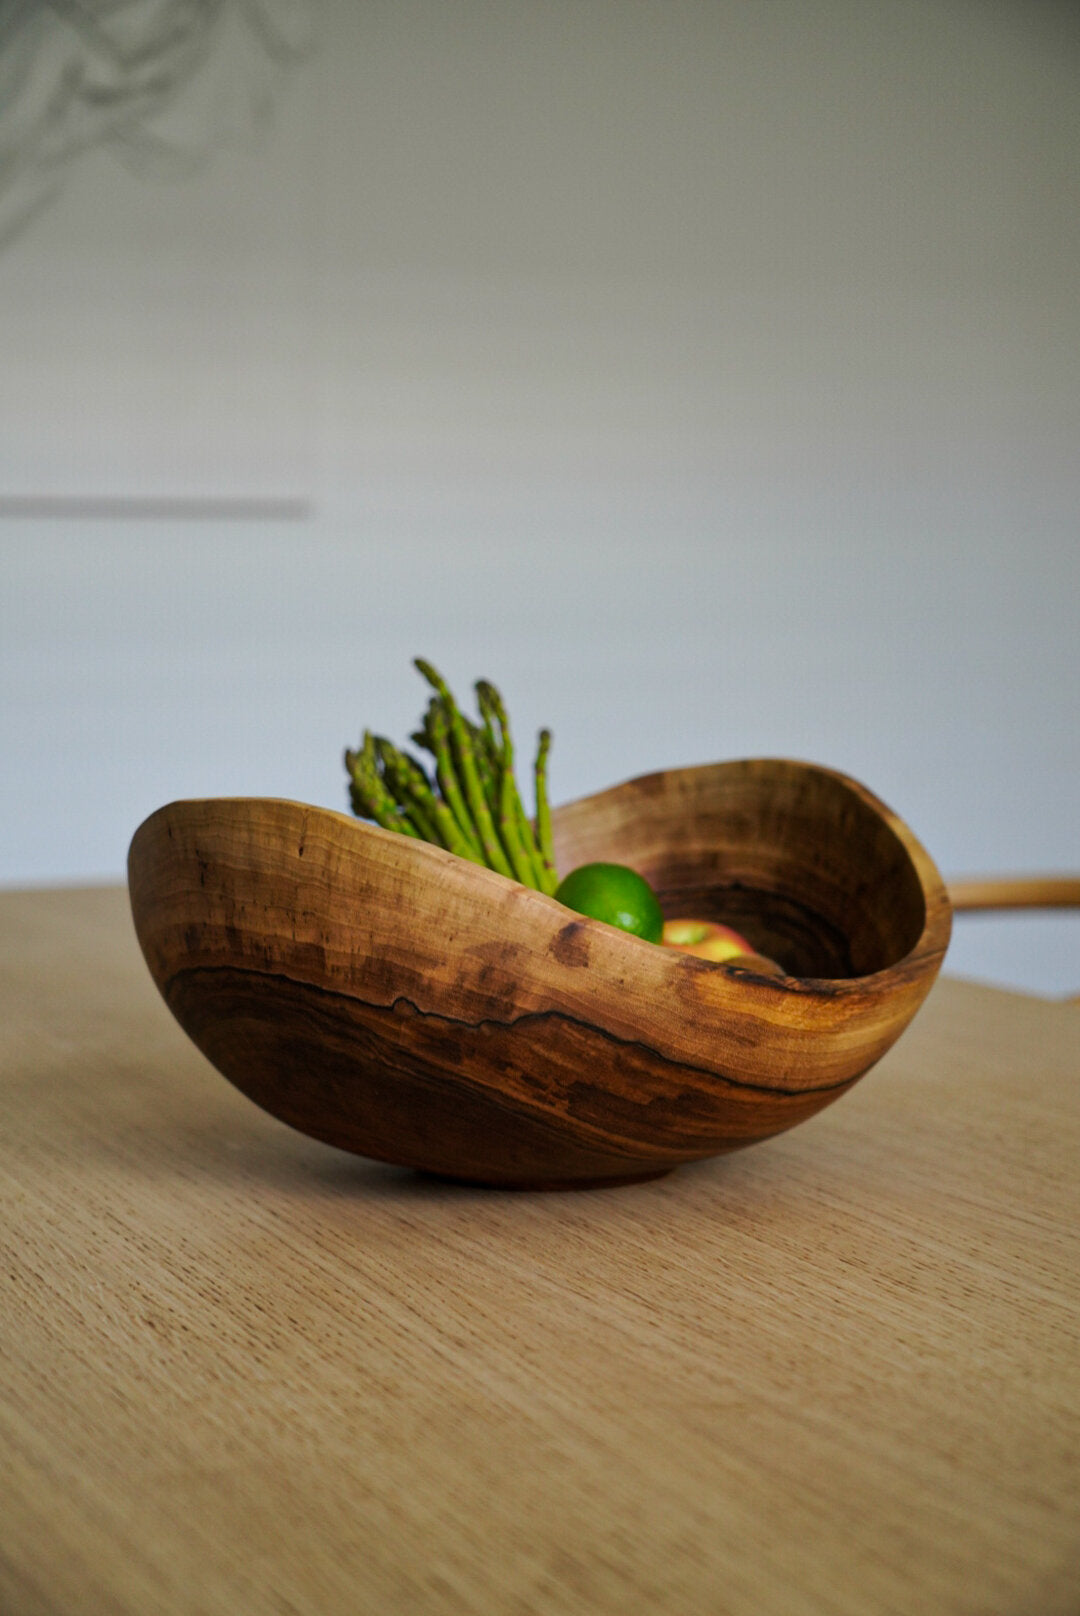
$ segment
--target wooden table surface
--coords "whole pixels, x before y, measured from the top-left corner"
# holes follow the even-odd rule
[[[139,956],[121,889],[0,894],[0,1611],[5,1616],[476,1614],[610,1613],[1077,1616],[1080,1594],[1080,1009],[944,979],[892,1053],[837,1106],[770,1143],[628,1189],[542,1195],[455,1189],[321,1147],[263,1115],[214,1072],[171,1020]]]

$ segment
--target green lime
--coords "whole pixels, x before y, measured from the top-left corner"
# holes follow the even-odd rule
[[[637,872],[624,865],[599,862],[581,866],[570,872],[562,881],[554,894],[556,899],[575,911],[616,926],[650,942],[660,943],[663,929],[663,914],[653,889]]]

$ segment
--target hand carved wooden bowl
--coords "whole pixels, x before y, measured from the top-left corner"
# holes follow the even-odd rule
[[[548,1187],[626,1183],[762,1139],[804,1120],[844,1093],[898,1038],[928,993],[945,955],[952,923],[948,895],[934,864],[903,823],[858,783],[824,768],[780,760],[753,760],[653,773],[563,807],[553,816],[559,870],[600,859],[632,864],[657,888],[666,916],[726,920],[789,973],[778,977],[685,956],[573,913],[552,899],[436,848],[320,808],[269,799],[186,801],[161,808],[136,831],[129,855],[129,881],[136,932],[152,975],[177,1020],[220,1072],[267,1111],[313,1137],[363,1155],[487,1186]]]

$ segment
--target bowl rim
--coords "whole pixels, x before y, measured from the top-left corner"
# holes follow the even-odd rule
[[[935,973],[944,957],[951,936],[952,908],[946,884],[931,856],[903,819],[872,791],[850,775],[822,764],[776,755],[679,766],[639,774],[552,808],[552,820],[604,797],[610,797],[663,778],[738,768],[772,766],[829,777],[859,798],[895,834],[915,872],[923,898],[924,916],[920,934],[906,954],[875,972],[857,976],[825,977],[765,974],[729,961],[708,961],[672,950],[663,950],[671,967],[684,972],[722,973],[722,979],[733,987],[742,983],[807,998],[827,1000],[884,993],[896,982],[909,979],[914,964],[936,962]],[[133,835],[128,860],[130,884],[134,843],[153,820],[179,809],[210,809],[216,804],[284,807],[344,824],[360,846],[367,837],[395,844],[399,857],[452,864],[480,888],[495,882],[491,890],[505,897],[508,887],[516,890],[531,903],[554,906],[562,916],[570,913],[589,935],[599,930],[610,942],[610,933],[627,948],[653,950],[658,946],[593,918],[570,911],[556,899],[485,866],[474,864],[435,844],[401,835],[342,810],[289,797],[236,795],[177,798],[158,807],[141,822]]]
[[[818,993],[833,998],[850,991],[865,992],[886,987],[896,977],[907,974],[912,962],[924,956],[944,958],[951,938],[953,909],[947,884],[929,852],[904,819],[879,796],[851,774],[818,762],[775,753],[742,758],[731,758],[648,771],[559,805],[553,816],[609,796],[673,776],[770,767],[830,778],[858,798],[893,832],[913,866],[923,898],[924,916],[920,933],[906,953],[875,972],[843,977],[765,976],[726,962],[703,961],[687,954],[680,957],[690,966],[725,971],[732,979],[753,978],[755,982],[773,982],[795,992]]]

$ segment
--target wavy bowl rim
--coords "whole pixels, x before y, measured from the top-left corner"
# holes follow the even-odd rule
[[[723,980],[733,986],[744,983],[793,995],[833,1001],[848,995],[884,994],[892,984],[909,980],[913,965],[937,971],[946,954],[951,935],[952,911],[946,884],[929,853],[904,820],[876,794],[852,776],[823,764],[776,756],[731,759],[648,771],[553,807],[553,817],[604,797],[610,797],[656,779],[751,765],[774,765],[829,777],[854,793],[896,836],[913,867],[924,901],[924,921],[918,938],[904,956],[872,974],[844,977],[819,977],[763,974],[736,964],[705,960],[665,949],[673,968],[693,972],[722,973]],[[575,918],[588,932],[597,927],[606,938],[613,934],[626,947],[653,949],[658,946],[596,919],[568,910],[554,898],[487,867],[473,864],[444,848],[388,830],[345,811],[291,797],[239,794],[175,798],[159,806],[141,821],[132,836],[128,854],[128,880],[130,889],[132,853],[137,838],[155,819],[179,808],[212,808],[214,804],[277,805],[328,818],[346,826],[361,842],[369,837],[395,842],[402,856],[439,862],[451,861],[482,886],[493,882],[495,891],[515,888],[531,905],[539,901]]]

